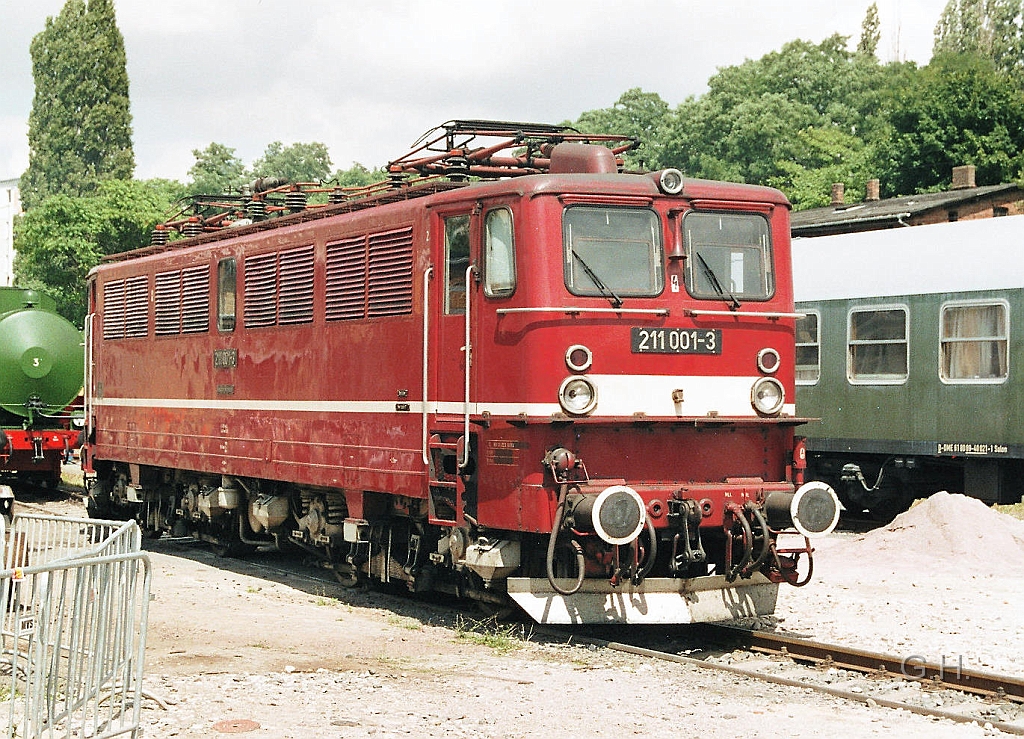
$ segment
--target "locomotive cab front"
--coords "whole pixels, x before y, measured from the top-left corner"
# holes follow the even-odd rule
[[[779,192],[765,188],[686,180],[675,170],[634,177],[604,172],[600,154],[594,171],[587,171],[585,146],[573,145],[572,164],[556,167],[559,146],[552,155],[552,169],[566,174],[519,179],[511,199],[508,186],[481,185],[471,200],[436,212],[432,232],[436,233],[438,340],[430,350],[436,370],[426,396],[439,412],[429,417],[432,478],[458,446],[437,482],[455,483],[459,496],[432,485],[433,510],[449,510],[442,524],[463,529],[460,539],[506,544],[501,555],[510,596],[536,620],[552,622],[711,620],[772,612],[779,582],[805,583],[811,550],[807,537],[828,534],[838,521],[838,501],[826,485],[801,486],[802,462],[794,435],[794,352],[792,295],[788,263],[788,204]],[[460,549],[459,565],[493,581],[491,549]],[[778,545],[783,530],[799,535],[789,548]],[[499,531],[522,532],[506,541]]]

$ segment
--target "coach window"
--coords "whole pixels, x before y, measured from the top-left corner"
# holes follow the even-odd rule
[[[600,296],[621,304],[621,297],[659,296],[664,287],[663,265],[664,259],[659,216],[651,209],[596,206],[574,206],[566,209],[563,216],[564,264],[564,281],[570,293],[581,296]]]
[[[850,382],[861,384],[900,384],[908,378],[908,321],[906,307],[879,307],[852,310],[849,315],[848,332],[848,375]]]
[[[944,306],[941,313],[940,340],[941,345],[940,364],[940,373],[942,381],[952,383],[986,383],[1001,382],[1008,378],[1008,316],[1007,303],[949,304]]]
[[[683,233],[686,258],[685,278],[687,290],[692,297],[706,299],[722,299],[735,304],[742,300],[763,301],[772,298],[775,288],[770,234],[768,220],[759,214],[691,212],[683,218]]]
[[[484,256],[484,293],[489,297],[505,297],[511,295],[516,289],[516,272],[512,213],[507,207],[487,212],[485,220]]]
[[[805,316],[796,321],[796,384],[801,385],[813,385],[818,382],[820,375],[820,315],[815,311],[809,311]]]
[[[445,313],[449,315],[465,314],[466,298],[466,273],[469,263],[469,233],[470,219],[468,215],[445,218]]]
[[[236,262],[234,258],[221,259],[218,265],[218,330],[225,332],[234,331],[236,318]]]

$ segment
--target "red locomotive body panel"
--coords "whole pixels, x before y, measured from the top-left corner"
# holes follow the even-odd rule
[[[541,620],[607,620],[590,614],[594,603],[630,580],[652,599],[666,581],[671,599],[697,602],[699,592],[742,591],[758,613],[771,580],[795,580],[796,557],[774,547],[778,527],[759,512],[777,492],[790,504],[799,482],[794,467],[794,315],[789,265],[788,202],[775,190],[692,180],[667,193],[655,175],[541,174],[461,187],[353,212],[244,228],[103,265],[90,278],[89,464],[99,476],[95,505],[136,504],[136,515],[156,529],[182,525],[213,541],[250,544],[271,538],[323,554],[345,576],[406,580],[414,590],[439,584],[490,601],[507,591],[534,616],[529,602],[543,603]],[[691,609],[659,616],[663,621],[707,618]],[[645,620],[631,608],[611,620]],[[701,538],[720,551],[701,559]],[[617,515],[632,532],[615,534]],[[394,552],[395,532],[407,542]]]

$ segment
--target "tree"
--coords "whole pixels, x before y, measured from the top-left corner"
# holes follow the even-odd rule
[[[58,16],[48,18],[44,30],[35,36],[30,47],[35,87],[35,95],[29,119],[29,167],[22,177],[20,186],[23,205],[27,211],[53,194],[84,195],[95,192],[100,182],[112,179],[130,179],[135,165],[131,139],[132,134],[127,71],[123,39],[117,27],[112,0],[68,0]]]
[[[147,245],[155,225],[163,220],[170,207],[169,197],[176,196],[182,185],[164,180],[149,181],[108,180],[98,183],[96,192],[88,196],[53,195],[18,219],[15,230],[15,273],[19,286],[41,289],[56,299],[59,313],[82,327],[85,313],[85,286],[88,273],[104,255],[121,252]]]
[[[1024,172],[1024,92],[1004,73],[999,72],[991,60],[968,54],[944,54],[936,57],[916,75],[913,84],[905,86],[894,96],[888,116],[889,133],[878,149],[886,155],[879,160],[885,183],[897,194],[908,194],[949,185],[953,166],[973,163],[977,168],[977,179],[980,184],[995,184],[1017,180]]]
[[[857,53],[872,57],[876,56],[877,48],[881,38],[880,29],[880,24],[877,3],[872,3],[868,8],[864,19],[862,23],[862,33],[857,48]]]
[[[1024,2],[1020,0],[949,0],[942,13],[934,31],[933,55],[952,54],[968,54],[977,55],[991,60],[999,71],[1010,73],[1024,71]]]
[[[624,160],[627,168],[657,169],[661,167],[661,146],[672,114],[668,104],[656,93],[645,92],[640,88],[633,88],[623,93],[612,107],[584,112],[573,125],[584,133],[604,133],[619,134],[636,137],[642,142],[641,148],[624,153]]]
[[[372,184],[381,181],[385,178],[385,174],[379,171],[373,171],[368,169],[362,164],[354,161],[352,167],[346,170],[338,170],[333,174],[331,179],[340,187],[360,187]]]
[[[293,144],[285,148],[279,140],[268,145],[262,157],[253,163],[252,170],[254,177],[280,177],[292,182],[319,182],[328,178],[332,165],[326,145],[318,142]]]
[[[834,126],[826,127],[810,127],[793,133],[792,156],[776,163],[780,174],[769,179],[766,183],[785,192],[796,210],[830,205],[831,197],[831,184],[839,182],[846,184],[846,197],[852,202],[862,199],[864,192],[864,183],[871,178],[871,166],[868,148],[863,140]]]
[[[800,40],[787,43],[780,50],[735,66],[722,68],[708,81],[709,91],[701,97],[688,99],[676,109],[661,150],[663,165],[677,166],[690,175],[762,184],[792,175],[781,163],[796,160],[801,152],[795,138],[799,130],[835,128],[851,136],[860,137],[877,126],[879,84],[885,73],[873,56],[848,52],[846,36],[834,35],[817,44]]]
[[[215,195],[237,191],[245,185],[248,180],[244,164],[235,154],[235,149],[213,142],[203,150],[193,150],[192,153],[196,160],[188,172],[190,180],[187,188],[190,194],[206,194]]]

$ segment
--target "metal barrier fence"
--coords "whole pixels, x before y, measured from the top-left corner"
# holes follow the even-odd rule
[[[0,728],[7,713],[7,739],[53,739],[57,737],[98,739],[126,735],[140,737],[143,665],[151,578],[149,556],[141,552],[141,533],[134,522],[99,521],[42,516],[15,516],[7,532],[0,516],[0,543],[2,550],[0,577]]]

